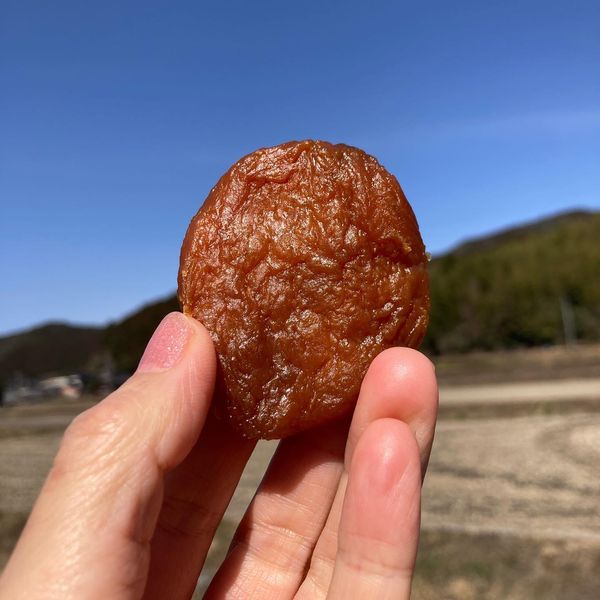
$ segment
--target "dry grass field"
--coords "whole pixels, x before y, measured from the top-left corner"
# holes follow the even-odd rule
[[[600,597],[600,370],[600,345],[577,348],[525,351],[442,358],[437,365],[441,383],[440,417],[435,445],[423,493],[422,539],[414,585],[414,598],[421,599],[591,599]],[[41,404],[0,409],[0,566],[4,564],[49,468],[64,428],[73,417],[92,402],[55,401]],[[217,536],[198,588],[198,598],[225,551],[236,524],[253,494],[276,444],[260,443],[249,464]]]

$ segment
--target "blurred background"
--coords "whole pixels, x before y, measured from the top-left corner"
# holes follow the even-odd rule
[[[315,138],[355,145],[376,156],[399,180],[417,215],[431,261],[432,316],[423,350],[435,361],[441,385],[440,423],[423,497],[423,534],[414,589],[414,598],[600,598],[600,228],[600,3],[582,0],[339,2],[44,2],[0,1],[0,389],[0,567],[4,564],[48,469],[64,428],[75,414],[97,401],[131,374],[152,331],[164,314],[179,307],[174,296],[180,244],[188,224],[212,186],[234,161],[257,148],[295,139]],[[260,444],[217,537],[198,591],[200,595],[264,469],[274,445]]]

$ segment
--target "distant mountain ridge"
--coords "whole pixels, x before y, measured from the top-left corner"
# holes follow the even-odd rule
[[[568,212],[562,212],[551,215],[542,219],[531,221],[498,230],[488,235],[480,236],[463,241],[449,251],[434,258],[443,258],[446,254],[463,255],[469,253],[491,248],[500,244],[516,240],[533,234],[537,234],[557,228],[567,224],[592,218],[600,212],[587,209],[576,209]]]
[[[87,367],[89,362],[104,350],[104,327],[79,326],[62,323],[48,323],[41,326],[0,338],[0,382],[8,378],[18,375],[25,377],[73,372],[78,372]]]
[[[430,326],[424,345],[426,351],[438,353],[562,343],[564,334],[564,310],[570,311],[576,339],[600,340],[600,211],[577,210],[556,215],[462,243],[453,250],[432,260],[430,267],[432,306]],[[166,313],[179,308],[177,298],[173,296],[145,305],[120,321],[105,327],[89,327],[64,324],[48,324],[23,332],[0,338],[0,382],[18,373],[30,376],[81,371],[92,368],[99,355],[109,353],[117,369],[125,372],[133,370],[151,333]]]

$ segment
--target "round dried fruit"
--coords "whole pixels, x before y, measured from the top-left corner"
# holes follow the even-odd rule
[[[231,424],[248,438],[281,438],[348,413],[355,405],[362,379],[371,361],[381,350],[396,345],[418,346],[426,331],[429,303],[426,254],[413,213],[396,179],[371,156],[354,147],[308,140],[259,150],[239,160],[218,182],[189,226],[182,248],[178,292],[183,311],[201,321],[212,335],[219,360],[218,397]]]

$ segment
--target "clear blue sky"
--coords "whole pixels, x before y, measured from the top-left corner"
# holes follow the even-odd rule
[[[600,1],[519,1],[293,2],[104,1],[97,2],[0,1],[0,334],[52,319],[103,324],[175,289],[179,247],[188,223],[213,184],[234,160],[256,148],[293,139],[316,138],[356,145],[373,154],[397,176],[417,214],[428,250],[438,254],[465,238],[573,207],[600,207]]]

